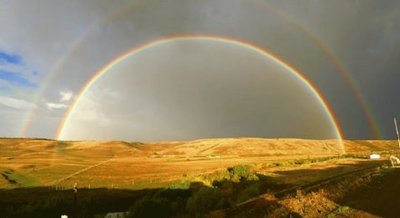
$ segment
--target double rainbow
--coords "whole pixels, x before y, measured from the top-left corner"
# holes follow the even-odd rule
[[[258,0],[253,0],[249,2],[264,10],[279,19],[283,20],[292,27],[301,32],[319,47],[323,53],[331,62],[335,67],[340,75],[341,75],[353,94],[356,100],[361,107],[366,118],[374,138],[380,138],[380,133],[370,108],[362,95],[358,86],[354,81],[349,73],[344,66],[328,46],[323,43],[315,34],[306,28],[296,20],[274,8],[270,7],[270,5],[264,1]],[[116,10],[93,25],[89,28],[74,42],[72,44],[66,53],[55,63],[47,77],[45,79],[44,84],[48,84],[60,71],[68,61],[71,56],[73,56],[86,41],[90,40],[90,36],[98,29],[100,29],[108,25],[127,14],[135,11],[152,2],[156,2],[159,0],[139,0],[124,6]],[[37,107],[32,107],[31,111],[27,113],[21,128],[20,135],[23,137],[27,135],[27,132],[36,113]],[[36,102],[39,102],[43,95],[46,89],[46,86],[42,86],[37,95]],[[125,53],[115,58],[117,59],[127,53]],[[243,43],[247,45],[252,43]],[[227,38],[225,37],[216,37],[219,38]],[[137,48],[144,47],[142,46],[138,46]],[[237,42],[241,40],[233,40]]]

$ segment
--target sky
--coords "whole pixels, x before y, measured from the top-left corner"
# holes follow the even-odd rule
[[[217,137],[277,137],[330,138],[335,137],[334,129],[325,109],[307,85],[290,72],[266,56],[261,55],[248,47],[210,40],[188,40],[181,42],[172,40],[134,54],[112,67],[81,95],[80,91],[100,69],[122,54],[146,43],[173,36],[198,35],[235,39],[255,46],[272,54],[300,72],[320,93],[336,118],[345,138],[360,139],[395,138],[393,118],[400,117],[400,101],[398,97],[400,76],[400,2],[393,0],[384,1],[354,0],[321,1],[313,0],[285,1],[279,0],[104,0],[71,1],[38,0],[32,1],[0,0],[0,137],[35,137],[56,138],[62,128],[62,139],[112,139],[149,141]],[[75,105],[63,127],[67,111]]]

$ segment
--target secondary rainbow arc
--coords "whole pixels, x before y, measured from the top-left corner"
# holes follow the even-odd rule
[[[253,0],[252,3],[256,4],[261,8],[275,16],[285,21],[290,25],[305,34],[310,40],[316,44],[336,68],[350,89],[356,100],[361,107],[366,118],[374,138],[379,139],[381,136],[377,123],[373,115],[372,110],[369,106],[361,93],[360,89],[356,83],[355,83],[350,74],[331,49],[320,40],[316,35],[295,19],[271,7],[267,2],[259,0]],[[149,3],[150,2],[156,2],[159,0],[139,0],[138,2],[131,3],[116,10],[108,16],[107,16],[98,23],[93,25],[78,38],[68,50],[64,56],[59,59],[51,71],[49,75],[45,80],[45,84],[49,83],[55,75],[65,64],[68,58],[78,51],[80,46],[84,44],[91,37],[89,37],[95,29],[102,28],[110,23],[126,14],[136,10]],[[33,107],[24,119],[20,133],[20,137],[25,137],[33,119],[36,113],[37,107]],[[44,86],[38,93],[35,101],[39,102],[43,95],[46,86]]]

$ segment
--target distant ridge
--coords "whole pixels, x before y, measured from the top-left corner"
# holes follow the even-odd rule
[[[331,155],[340,154],[341,150],[337,140],[332,139],[322,140],[291,138],[215,138],[200,139],[185,141],[167,141],[143,143],[144,142],[132,142],[111,140],[111,141],[90,140],[86,141],[60,141],[42,138],[0,138],[0,148],[5,149],[10,146],[14,149],[25,149],[36,150],[49,149],[53,146],[58,147],[62,146],[63,148],[71,151],[76,149],[80,150],[91,149],[92,151],[99,150],[109,150],[114,152],[141,151],[145,154],[156,153],[166,155],[205,156],[209,155],[248,156],[266,156],[303,155]],[[345,152],[356,153],[377,152],[381,151],[398,149],[395,140],[344,140]]]

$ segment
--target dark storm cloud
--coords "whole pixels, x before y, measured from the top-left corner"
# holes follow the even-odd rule
[[[384,137],[392,137],[392,116],[399,116],[400,102],[397,97],[399,76],[400,36],[400,6],[398,1],[321,1],[311,0],[289,1],[274,0],[268,1],[249,0],[187,1],[174,0],[154,1],[67,1],[60,2],[44,1],[28,3],[20,1],[3,1],[0,16],[0,26],[2,34],[0,38],[0,50],[21,54],[32,69],[39,72],[39,77],[35,81],[45,78],[52,70],[59,59],[69,52],[82,35],[89,29],[93,30],[84,42],[74,49],[50,84],[40,84],[47,87],[44,95],[38,106],[38,114],[33,123],[30,134],[50,137],[55,130],[62,114],[62,110],[51,112],[52,119],[47,119],[48,113],[45,102],[58,102],[60,92],[70,90],[76,93],[80,88],[98,69],[121,53],[149,40],[167,35],[184,34],[207,34],[228,36],[251,42],[266,48],[279,56],[304,73],[323,94],[337,115],[347,137],[352,138],[368,138],[372,136],[362,109],[355,100],[350,88],[339,74],[336,67],[309,34],[314,35],[335,54],[348,71],[372,110]],[[23,100],[34,99],[34,94],[21,90],[11,96]],[[118,12],[131,6],[133,8],[115,17]],[[45,119],[48,125],[42,124]]]
[[[399,116],[399,111],[400,103],[395,93],[399,91],[399,87],[396,83],[400,80],[399,74],[400,67],[398,63],[400,51],[400,3],[396,1],[328,1],[324,2],[308,1],[298,1],[292,4],[286,4],[281,1],[274,1],[272,4],[280,10],[300,21],[319,36],[337,55],[346,68],[348,69],[356,84],[358,84],[363,95],[373,113],[372,116],[377,118],[378,125],[382,132],[384,138],[393,137],[393,116]],[[346,126],[352,126],[345,132],[350,132],[349,137],[363,137],[363,133],[357,130],[361,128],[360,121],[352,119],[351,114],[343,113],[341,119],[346,130]],[[343,112],[349,108],[341,105]]]

